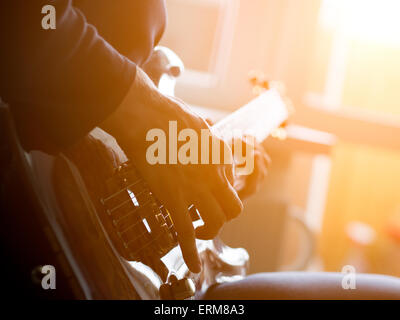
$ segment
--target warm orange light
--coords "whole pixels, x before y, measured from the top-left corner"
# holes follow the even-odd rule
[[[366,41],[370,41],[385,45],[396,46],[400,46],[400,0],[323,0],[321,11],[321,22],[323,26],[335,29],[341,32],[346,36]]]

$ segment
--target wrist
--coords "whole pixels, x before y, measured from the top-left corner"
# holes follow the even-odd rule
[[[148,130],[156,126],[159,119],[157,116],[160,106],[166,106],[165,102],[169,99],[161,94],[147,75],[140,67],[137,67],[136,76],[131,86],[123,100],[117,108],[100,126],[103,129],[116,138],[122,145],[125,141],[129,141],[129,144],[136,143],[142,144]]]

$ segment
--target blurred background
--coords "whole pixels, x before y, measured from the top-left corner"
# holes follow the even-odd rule
[[[251,255],[250,272],[288,270],[341,271],[343,266],[350,264],[359,272],[373,272],[400,276],[400,87],[400,0],[167,0],[169,22],[162,44],[174,50],[184,60],[186,71],[177,83],[176,94],[194,107],[215,119],[240,107],[254,97],[248,75],[251,70],[262,72],[267,78],[283,82],[296,110],[288,128],[288,139],[284,141],[268,140],[265,144],[272,159],[271,173],[261,191],[246,202],[243,216],[225,226],[221,237],[230,245],[245,247]]]

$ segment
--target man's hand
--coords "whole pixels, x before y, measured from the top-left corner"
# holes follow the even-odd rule
[[[148,146],[146,142],[146,135],[149,130],[156,128],[164,130],[168,137],[169,121],[177,121],[178,130],[189,128],[193,129],[201,136],[201,129],[209,129],[207,123],[200,117],[192,112],[184,103],[161,94],[143,71],[138,67],[135,81],[124,100],[117,110],[103,123],[101,127],[115,137],[127,155],[135,164],[155,195],[166,207],[169,211],[173,220],[181,250],[186,263],[191,271],[198,272],[202,269],[195,242],[195,237],[202,239],[211,239],[215,237],[224,223],[240,214],[243,207],[241,200],[229,180],[233,171],[232,165],[219,164],[205,165],[184,165],[180,164],[166,165],[161,164],[151,165],[146,161],[146,150]],[[194,230],[188,210],[189,205],[195,205],[204,221],[204,225]]]
[[[262,145],[256,142],[255,139],[249,139],[246,136],[241,139],[242,146],[242,150],[246,150],[249,149],[245,146],[248,144],[254,149],[254,168],[253,172],[249,175],[235,175],[233,185],[239,196],[242,201],[258,191],[262,182],[268,174],[268,168],[271,162],[269,157]]]

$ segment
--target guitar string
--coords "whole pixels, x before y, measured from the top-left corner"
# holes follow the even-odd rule
[[[141,251],[149,246],[153,243],[155,243],[157,239],[161,237],[163,234],[164,233],[160,232],[148,242],[137,249],[132,253],[131,254],[135,255],[139,253]],[[165,225],[169,232],[164,234],[168,234],[173,235],[173,232],[170,230],[174,227],[172,223],[169,227],[166,223]],[[146,232],[144,232],[134,239],[137,239],[142,238],[150,234]],[[134,240],[130,240],[127,244],[127,245],[131,243]],[[160,210],[162,206],[161,206],[157,208],[161,211],[163,210]],[[164,220],[165,218],[163,214]],[[149,216],[150,214],[146,215]]]
[[[125,217],[132,214],[133,213],[142,209],[147,206],[147,205],[151,203],[151,200],[150,200],[142,204],[140,208],[135,208],[135,209],[130,211],[129,213],[124,216]],[[142,219],[139,219],[142,217],[138,217],[138,220],[136,221],[124,230],[121,230],[120,233],[121,235],[125,233],[131,228],[135,226],[140,223]],[[117,223],[122,219],[122,218],[118,220],[113,220],[113,222],[115,221]],[[145,219],[145,218],[146,217],[142,218]]]
[[[114,211],[125,205],[125,204],[133,201],[131,200],[133,199],[129,198],[111,209],[108,209],[108,211],[110,214]],[[130,189],[124,189],[127,191]]]
[[[150,199],[151,191],[146,189],[136,194],[134,193],[135,198],[140,195],[144,194],[148,199],[145,203],[131,211],[119,219],[117,220],[112,220],[116,222],[116,223],[125,217],[138,211],[146,206],[155,200],[151,198]],[[124,191],[128,191],[128,187],[129,188],[143,181],[143,179],[138,179],[138,180],[124,188],[118,191],[104,199],[101,199],[105,202],[115,197]],[[161,232],[154,237],[144,245],[138,248],[131,254],[135,255],[152,244],[165,233]],[[133,242],[145,237],[151,233],[145,231],[143,232],[133,239],[132,239],[127,242],[123,243],[127,246]],[[127,232],[131,228],[137,225],[141,222],[140,216],[138,220],[123,231],[119,232],[120,235]],[[125,204],[133,199],[129,199],[108,211],[111,213],[120,208]],[[169,231],[164,234],[172,234],[173,223],[169,227],[166,220],[164,224]],[[163,216],[161,208],[164,206],[158,206],[157,209],[165,220],[170,215]],[[143,219],[150,216],[152,213],[147,213],[149,214],[144,215]],[[153,215],[155,210],[152,210]]]
[[[124,201],[118,208],[116,207],[113,208],[113,210],[107,210],[110,216],[112,212],[121,207],[125,204],[132,202],[132,198],[129,199]],[[124,218],[129,214],[135,212],[140,208],[138,207],[133,210],[129,211],[128,213],[116,220],[117,222]],[[135,197],[138,201],[138,196],[141,195],[147,191],[149,190],[144,190],[142,191],[136,195],[135,196]],[[127,189],[126,191],[128,191]]]
[[[139,183],[144,180],[139,178],[136,182],[124,188],[104,199],[101,199],[105,202],[114,197],[120,193],[128,190],[128,188]],[[215,125],[213,129],[219,131],[220,134],[225,134],[228,130],[230,131],[231,126],[227,125],[227,122],[219,126]],[[158,235],[145,245],[135,251],[134,254],[141,251],[148,246],[162,235],[160,232]],[[133,199],[128,199],[122,203],[117,206],[113,208],[109,212],[111,213],[130,201]],[[137,237],[129,241],[128,244],[132,243],[131,242],[146,236],[146,235],[150,233],[143,232]],[[135,209],[131,211],[127,214],[116,221],[118,222],[123,218],[139,210],[140,208]],[[140,219],[132,225],[123,231],[121,234],[126,232],[132,227],[140,223]],[[156,208],[161,212],[162,217],[166,220],[166,217],[162,213],[161,207]],[[151,199],[145,203],[144,206],[148,205],[152,199],[148,198]],[[168,229],[172,229],[173,225],[172,223],[171,226],[166,225]],[[149,195],[146,191],[146,196],[150,196],[151,192]],[[152,214],[150,213],[144,217],[150,216]],[[155,210],[152,210],[153,215]],[[143,205],[140,207],[143,208]]]
[[[139,193],[135,195],[136,197],[142,194],[145,194],[148,198],[149,199],[138,207],[130,211],[123,216],[121,217],[117,220],[113,220],[114,225],[117,227],[118,222],[130,215],[144,208],[154,201],[150,196],[151,192],[148,190],[144,190]],[[151,215],[151,213],[148,214],[143,216],[139,216],[137,221],[129,226],[125,229],[121,231],[119,231],[120,236],[121,235],[127,232],[128,230],[137,225],[141,222],[141,220],[145,219]],[[156,208],[158,209],[158,210],[164,219],[164,220],[167,218],[163,215],[162,214],[162,209],[161,211],[162,206]],[[123,202],[127,203],[127,200]],[[168,226],[165,221],[165,224]],[[154,214],[154,209],[153,212]]]
[[[150,198],[150,194],[151,194],[149,190],[144,190],[134,196],[136,196],[144,194],[148,199],[145,198],[147,201],[140,205],[141,206],[130,211],[118,220],[113,220],[113,222],[117,223],[122,219],[144,208],[148,205],[154,200]],[[124,230],[119,232],[120,236],[121,235],[125,233],[130,229],[134,227],[139,224],[140,224],[141,220],[139,216],[138,221],[132,224]],[[141,237],[144,237],[149,232],[143,232],[143,233],[133,239],[129,240],[129,242],[125,242],[127,245]],[[160,213],[165,220],[168,215],[164,216],[161,211],[162,206],[158,207],[157,206],[157,210],[162,213]],[[170,229],[174,226],[169,226],[166,222],[162,225],[166,225],[167,228]],[[152,214],[150,213],[149,213],[142,217],[144,218],[148,217]],[[123,204],[127,203],[132,199],[128,199],[128,201],[124,201]],[[120,204],[117,208],[117,209],[121,207],[121,205]],[[121,190],[124,191],[128,191],[125,189]],[[149,192],[144,192],[147,191]],[[118,194],[120,193],[119,191]],[[116,210],[111,210],[114,211]],[[154,209],[153,212],[154,214]]]
[[[111,199],[112,198],[116,196],[127,189],[128,188],[129,188],[139,183],[144,181],[143,179],[139,178],[135,182],[116,192],[105,198],[101,198],[101,201],[104,203]]]
[[[155,237],[152,237],[152,239],[140,247],[135,250],[136,251],[131,252],[131,255],[136,255],[141,251],[149,246],[154,243],[156,243],[157,239],[161,237],[163,234],[164,233],[159,232]],[[133,242],[141,238],[145,238],[145,237],[150,234],[147,232],[142,232],[141,234],[134,239],[131,240],[124,244],[128,245],[127,246]],[[170,226],[166,225],[167,228],[169,232],[164,234],[170,234],[172,235],[172,231],[169,230],[173,229],[173,225]]]
[[[140,247],[131,254],[137,255],[135,254],[137,254],[141,251],[155,242],[156,242],[157,239],[162,236],[162,233],[159,233],[159,234],[155,236],[152,240],[148,242],[144,245],[141,247]],[[168,229],[172,229],[172,226],[169,227],[167,226]]]
[[[149,201],[147,201],[143,204],[139,206],[143,207],[145,206],[150,202],[155,200],[149,197],[152,194],[150,190],[146,189],[145,189],[137,193],[136,193],[131,190],[130,190],[134,195],[137,200],[139,200],[139,195],[140,197],[143,193],[144,194],[148,197]],[[109,199],[124,191],[128,191],[128,188],[133,185],[138,183],[136,183],[136,182],[132,184],[127,186],[127,187],[120,190],[113,195],[108,197],[108,199]],[[142,208],[138,207],[133,210],[130,211],[125,215],[121,217],[117,220],[114,220],[117,222],[124,218],[129,214],[131,214],[141,209]],[[168,212],[166,215],[162,214],[162,208],[165,206],[161,205],[158,208],[163,218],[166,219],[166,217],[170,217],[169,216]],[[110,213],[116,209],[117,209],[122,206],[118,204],[118,206],[111,209],[111,212],[108,208],[107,212],[108,210]],[[129,203],[133,199],[127,199],[123,204]]]
[[[154,243],[157,243],[157,241],[163,234],[167,234],[171,235],[174,233],[170,230],[173,229],[173,225],[168,226],[167,224],[164,224],[168,230],[168,232],[162,232],[158,233],[154,238],[154,236],[145,244],[138,248],[130,254],[132,255],[136,255],[141,251],[149,246]],[[144,231],[135,238],[130,240],[127,242],[124,243],[128,246],[134,241],[136,241],[140,239],[141,238],[146,238],[147,235],[151,235],[148,232]],[[157,208],[160,209],[160,208],[161,207]]]

